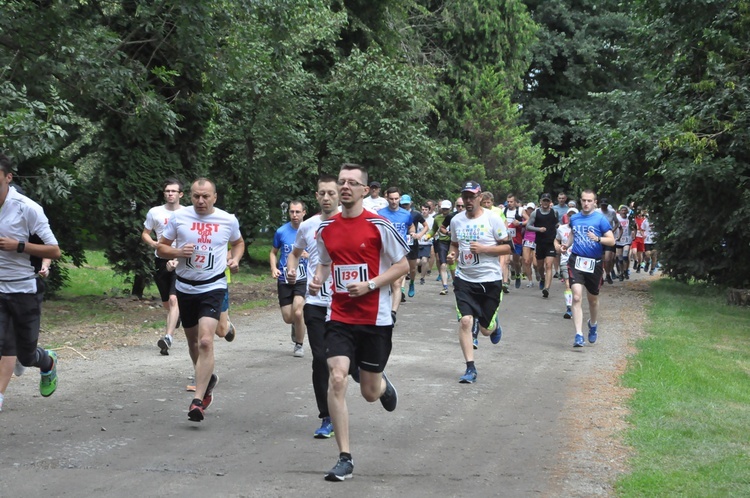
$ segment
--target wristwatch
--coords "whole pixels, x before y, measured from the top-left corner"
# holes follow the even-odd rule
[[[374,281],[373,280],[369,280],[371,281],[368,281],[368,287],[370,291],[374,291],[377,287]]]
[[[16,248],[17,253],[23,253],[25,249],[25,242],[23,241],[18,241],[17,250]]]

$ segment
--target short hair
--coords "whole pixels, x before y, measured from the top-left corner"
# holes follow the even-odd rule
[[[12,162],[9,157],[2,153],[0,153],[0,168],[6,176],[9,174],[13,173],[13,166]]]
[[[494,203],[494,196],[492,193],[492,192],[487,191],[480,193],[481,197],[481,201],[489,200]]]
[[[200,186],[209,183],[212,187],[214,191],[215,194],[216,192],[216,187],[215,183],[211,180],[207,178],[203,177],[198,177],[191,185],[191,190],[193,184],[197,184]]]
[[[299,205],[303,208],[301,209],[306,212],[306,205],[302,200],[296,199],[294,199],[289,202],[289,205],[290,209],[292,205]]]
[[[317,181],[317,185],[319,185],[322,183],[336,183],[338,179],[333,175],[327,174],[324,174],[320,175]]]
[[[506,200],[511,198],[515,198],[515,194],[513,193],[508,193],[506,197]]]
[[[594,200],[597,200],[598,198],[596,192],[592,189],[584,189],[581,194],[589,193],[594,195]]]
[[[343,163],[340,168],[340,171],[347,170],[358,170],[362,173],[363,179],[363,184],[367,186],[369,185],[368,180],[368,171],[365,166],[353,163]]]
[[[400,191],[399,187],[393,186],[387,189],[385,193],[386,197],[391,194],[393,193],[397,193],[400,195],[401,195],[401,191]]]
[[[178,189],[181,193],[182,192],[184,187],[183,182],[176,178],[172,177],[164,180],[162,184],[162,188],[166,188],[167,186],[175,184],[178,185]]]

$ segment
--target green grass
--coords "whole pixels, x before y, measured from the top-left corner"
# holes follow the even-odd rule
[[[124,275],[115,275],[104,256],[103,251],[95,250],[86,250],[87,264],[79,268],[69,265],[69,285],[57,292],[57,298],[62,300],[89,296],[126,296],[130,294],[132,285]],[[268,256],[272,243],[268,240],[256,240],[249,248],[250,259],[242,261],[239,274],[232,274],[232,282],[245,284],[258,283],[270,278],[270,272],[268,264]],[[152,285],[145,288],[144,295],[158,295],[158,290]],[[236,309],[245,309],[249,306],[254,307],[253,303],[247,303]]]
[[[630,429],[626,441],[637,451],[631,462],[631,472],[616,483],[617,495],[624,497],[684,496],[689,497],[730,496],[750,496],[750,310],[726,305],[724,292],[701,285],[686,285],[662,279],[652,285],[653,306],[650,312],[649,337],[637,343],[639,352],[631,361],[623,382],[637,391],[631,401]]]

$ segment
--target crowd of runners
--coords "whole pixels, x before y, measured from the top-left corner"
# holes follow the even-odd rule
[[[457,311],[458,342],[466,367],[457,382],[470,385],[479,379],[474,354],[482,334],[494,345],[502,341],[501,301],[524,287],[537,289],[548,300],[553,282],[559,282],[562,317],[572,321],[574,348],[598,341],[598,297],[600,288],[629,278],[631,271],[653,273],[657,269],[656,230],[646,210],[623,204],[615,209],[606,198],[598,199],[594,190],[584,190],[576,201],[561,193],[524,200],[511,193],[500,203],[476,181],[464,182],[456,199],[424,200],[420,205],[396,186],[389,186],[381,198],[381,184],[371,180],[365,166],[343,163],[337,176],[321,175],[315,188],[316,214],[306,219],[307,207],[300,199],[289,202],[289,221],[276,231],[269,257],[270,273],[276,280],[282,321],[291,327],[292,355],[305,358],[304,340],[307,336],[312,360],[312,382],[321,426],[313,431],[314,438],[336,438],[340,456],[325,478],[336,482],[351,478],[354,466],[349,441],[349,415],[346,397],[349,376],[358,384],[363,397],[370,402],[379,401],[388,412],[397,409],[398,391],[385,373],[400,304],[423,290],[428,279],[440,281],[439,293]],[[215,371],[213,344],[215,335],[231,342],[238,332],[229,319],[229,279],[238,270],[245,248],[237,217],[216,207],[216,185],[208,178],[198,178],[189,185],[190,206],[180,204],[185,188],[181,181],[171,177],[161,184],[165,203],[149,210],[140,238],[154,250],[154,277],[167,315],[165,333],[156,344],[161,355],[169,355],[178,327],[183,326],[195,377],[194,394],[187,411],[189,421],[203,421],[219,379]],[[57,356],[37,345],[42,292],[51,259],[60,258],[60,250],[41,207],[12,186],[11,162],[0,154],[0,352],[0,411],[11,374],[22,375],[24,367],[39,367],[41,395],[50,396],[57,387]],[[584,338],[584,293],[589,304]]]

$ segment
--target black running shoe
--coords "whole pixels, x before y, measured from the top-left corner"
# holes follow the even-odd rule
[[[225,340],[228,342],[232,342],[235,339],[236,335],[236,330],[234,325],[230,322],[229,324],[229,328],[225,336]]]
[[[163,355],[169,355],[169,349],[170,349],[172,345],[172,340],[167,336],[163,336],[157,343],[157,345],[160,349],[160,354]]]
[[[202,401],[202,405],[204,410],[208,408],[211,404],[213,400],[213,391],[218,382],[219,378],[216,374],[212,374]]]
[[[346,479],[351,479],[353,471],[353,460],[343,457],[339,457],[339,459],[335,466],[325,475],[325,480],[335,482],[343,481]]]
[[[398,398],[397,392],[395,388],[389,380],[383,371],[383,378],[386,383],[386,388],[384,393],[380,398],[381,403],[386,410],[390,412],[394,411],[396,409]]]

